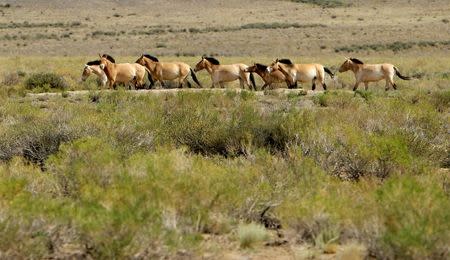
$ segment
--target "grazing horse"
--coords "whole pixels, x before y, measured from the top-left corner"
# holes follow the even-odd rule
[[[385,88],[386,92],[388,90],[390,85],[395,89],[397,89],[396,85],[393,79],[395,75],[404,80],[410,80],[413,78],[401,75],[398,69],[394,65],[386,63],[382,64],[364,64],[361,60],[354,58],[347,58],[344,62],[339,68],[339,72],[345,72],[351,69],[355,75],[356,81],[352,91],[356,91],[360,83],[363,82],[365,85],[365,90],[368,90],[368,82],[376,82],[385,79],[386,83]]]
[[[294,64],[288,59],[276,59],[268,68],[268,73],[276,70],[280,70],[285,76],[290,83],[292,88],[297,87],[297,82],[312,82],[312,90],[315,90],[316,84],[317,83],[321,84],[324,90],[328,89],[325,83],[325,72],[330,75],[331,78],[335,78],[334,77],[333,73],[327,68],[320,64]]]
[[[242,64],[221,65],[219,61],[215,58],[202,56],[201,60],[196,64],[195,70],[196,72],[205,69],[210,74],[212,82],[212,89],[217,84],[219,84],[221,88],[224,88],[224,83],[233,81],[238,80],[240,81],[240,87],[244,89],[244,84],[250,88],[256,90],[256,86],[253,74],[245,71],[249,66]]]
[[[100,60],[96,60],[94,61],[90,61],[87,63],[86,63],[84,68],[83,71],[81,80],[84,81],[93,73],[98,76],[99,80],[100,78],[101,86],[103,87],[105,86],[108,80],[108,79],[105,73],[100,67]]]
[[[123,83],[127,85],[131,82],[133,82],[135,86],[140,87],[144,85],[144,81],[145,73],[147,70],[149,79],[152,83],[151,75],[150,71],[142,65],[135,63],[132,64],[128,63],[113,63],[109,58],[104,55],[103,56],[99,55],[101,59],[100,60],[100,67],[105,73],[109,81],[109,88],[111,89],[115,83]]]
[[[184,82],[190,89],[191,85],[187,78],[189,74],[190,74],[193,81],[201,88],[202,86],[198,80],[194,72],[188,64],[181,62],[161,62],[155,57],[148,54],[142,54],[140,58],[135,62],[141,65],[146,67],[150,71],[152,75],[155,80],[160,82],[161,86],[165,86],[163,80],[178,80],[179,88],[182,88]]]
[[[273,83],[279,83],[286,82],[286,83],[289,88],[290,84],[289,82],[286,78],[282,72],[278,70],[273,71],[269,73],[267,70],[267,66],[259,63],[254,63],[254,65],[249,67],[243,71],[248,72],[253,72],[257,74],[263,79],[264,83],[263,87],[262,85],[262,90],[264,90],[268,85],[270,89],[271,88]]]

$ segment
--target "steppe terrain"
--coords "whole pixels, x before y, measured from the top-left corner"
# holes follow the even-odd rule
[[[350,1],[345,0],[245,1],[230,0],[140,1],[0,0],[0,259],[340,259],[450,259],[450,5],[448,0]],[[209,89],[210,77],[204,70],[196,73],[205,88],[129,90],[121,86],[114,90],[99,89],[95,75],[82,83],[80,77],[85,63],[98,58],[99,53],[110,53],[119,62],[133,62],[144,52],[155,55],[164,61],[182,61],[194,66],[203,54],[213,55],[223,63],[268,63],[278,57],[289,58],[296,62],[316,62],[324,64],[337,74],[334,80],[327,76],[328,91],[312,91],[310,84],[301,84],[299,89],[287,89],[282,85],[261,91],[262,80],[256,76],[258,91],[242,90],[236,82],[227,84],[225,89]],[[367,63],[394,63],[404,75],[414,76],[408,82],[395,77],[399,90],[384,91],[384,82],[372,83],[368,90],[351,91],[355,79],[351,72],[337,73],[340,64],[349,56],[357,57]]]

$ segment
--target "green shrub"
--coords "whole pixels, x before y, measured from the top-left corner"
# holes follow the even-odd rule
[[[450,206],[448,196],[443,191],[441,186],[432,179],[427,182],[419,181],[414,178],[407,177],[405,178],[392,178],[381,188],[377,191],[377,197],[384,215],[384,222],[386,226],[386,231],[382,238],[382,242],[387,251],[396,258],[422,259],[429,258],[444,258],[448,257],[448,245],[445,241],[449,241],[450,237],[450,212],[447,210]]]
[[[251,224],[242,224],[238,226],[238,230],[237,230],[239,242],[241,248],[248,248],[254,246],[255,243],[266,241],[269,237],[268,233],[263,226],[253,223],[249,223]]]
[[[63,77],[53,73],[35,73],[31,75],[26,79],[25,83],[25,87],[30,90],[37,88],[49,89],[63,89],[68,88],[68,84],[66,82]]]

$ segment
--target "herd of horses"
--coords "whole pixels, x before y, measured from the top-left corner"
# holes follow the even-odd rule
[[[175,81],[179,88],[192,86],[188,79],[189,75],[197,86],[202,88],[202,84],[197,79],[195,72],[206,70],[210,75],[213,88],[218,85],[224,89],[224,83],[239,80],[241,89],[247,87],[251,90],[256,90],[256,85],[253,73],[259,74],[264,83],[263,90],[275,83],[286,83],[287,88],[297,88],[298,82],[303,83],[311,82],[313,91],[319,83],[325,91],[327,87],[325,81],[325,72],[332,78],[335,78],[330,69],[320,64],[294,64],[290,59],[276,59],[269,65],[255,63],[251,66],[241,63],[223,65],[216,58],[203,56],[193,69],[187,64],[183,62],[163,62],[150,54],[143,54],[133,63],[116,63],[114,58],[107,54],[99,55],[100,59],[86,63],[82,75],[82,80],[85,81],[92,73],[99,77],[102,87],[107,85],[111,90],[118,82],[137,89],[145,87],[145,75],[147,74],[151,89],[158,82],[163,88],[165,85],[164,81]],[[352,90],[356,91],[360,83],[364,83],[367,91],[369,82],[376,82],[384,79],[386,81],[385,90],[388,90],[390,86],[397,90],[394,80],[395,75],[404,80],[410,80],[411,77],[403,76],[395,66],[387,63],[381,64],[366,64],[356,58],[346,58],[338,71],[342,73],[350,70],[354,73],[356,81]]]

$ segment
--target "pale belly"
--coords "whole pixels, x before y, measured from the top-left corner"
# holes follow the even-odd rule
[[[297,81],[304,82],[309,82],[313,80],[316,76],[316,71],[309,71],[305,72],[301,71],[303,72],[297,72]]]

